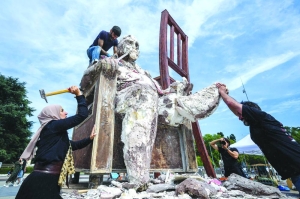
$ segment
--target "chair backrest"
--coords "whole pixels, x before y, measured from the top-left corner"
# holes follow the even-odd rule
[[[167,10],[163,10],[161,17],[160,31],[159,44],[159,60],[160,76],[155,78],[161,85],[162,89],[165,89],[169,87],[171,83],[175,81],[169,74],[169,66],[178,74],[182,77],[185,77],[190,83],[190,79],[188,63],[188,37],[182,30],[168,12]],[[209,158],[202,136],[198,122],[192,122],[192,128],[198,151],[199,152],[205,168],[207,175],[214,178],[216,177],[216,175]],[[177,37],[177,60],[175,64],[174,55],[175,50],[174,41],[174,37],[175,33]],[[170,43],[169,52],[167,47],[168,41],[168,25],[170,29],[170,34],[169,43]]]
[[[169,66],[177,73],[182,77],[185,77],[190,82],[189,74],[188,61],[188,37],[181,29],[175,21],[168,12],[167,10],[163,10],[161,17],[160,31],[159,44],[159,57],[160,77],[155,78],[161,85],[163,89],[168,88],[171,82],[175,81],[169,74]],[[175,47],[174,44],[174,39],[175,33],[177,36],[177,59],[175,63],[174,56]],[[170,44],[169,51],[167,47],[168,35],[167,36],[168,30],[168,25],[170,29],[170,36],[169,40]],[[170,53],[168,57],[168,52]]]

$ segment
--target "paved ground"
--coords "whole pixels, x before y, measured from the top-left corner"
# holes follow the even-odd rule
[[[19,189],[19,186],[15,187],[11,185],[9,186],[11,187],[3,187],[4,184],[8,177],[7,176],[7,175],[0,174],[0,199],[15,199],[15,197]],[[89,176],[87,175],[80,175],[80,181],[79,179],[80,184],[76,185],[70,185],[70,189],[69,189],[66,187],[62,189],[62,192],[71,192],[75,190],[82,189],[87,189],[88,187]],[[23,177],[25,177],[29,174],[25,174],[25,176]]]
[[[4,184],[8,177],[6,175],[0,174],[0,199],[15,199],[15,197],[19,189],[19,186],[15,187],[12,186],[8,187],[3,187]],[[69,189],[66,187],[62,189],[62,192],[71,192],[75,190],[83,189],[87,189],[88,185],[88,181],[89,179],[88,175],[80,175],[80,177],[79,184],[76,185],[72,184],[70,185],[70,189]],[[287,196],[295,198],[299,198],[298,196],[298,192],[294,191],[291,191],[287,192],[283,192],[281,193],[285,193]],[[106,180],[104,175],[104,181]],[[27,175],[28,174],[25,174],[25,178]]]
[[[12,187],[14,186],[7,187],[3,187],[4,184],[8,177],[7,176],[7,175],[0,174],[0,199],[14,199],[19,189],[19,187]]]

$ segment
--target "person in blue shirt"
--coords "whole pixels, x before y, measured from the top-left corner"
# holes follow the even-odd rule
[[[228,95],[228,91],[225,85],[221,83],[217,83],[216,85],[223,100],[230,110],[243,122],[245,126],[249,126],[250,134],[251,138],[255,144],[259,147],[267,159],[270,163],[276,170],[283,180],[284,180],[290,177],[297,190],[300,194],[300,144],[295,141],[289,132],[284,129],[282,124],[269,114],[261,110],[261,109],[256,103],[248,101],[242,102],[240,103]]]
[[[87,56],[89,57],[89,61],[90,65],[97,63],[100,58],[100,55],[103,55],[108,57],[112,56],[107,52],[113,45],[113,52],[116,56],[117,54],[117,50],[118,42],[117,38],[121,35],[121,31],[120,27],[114,25],[110,31],[110,32],[105,31],[103,30],[101,31],[87,50]]]

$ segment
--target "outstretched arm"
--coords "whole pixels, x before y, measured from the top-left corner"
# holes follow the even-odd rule
[[[225,84],[217,83],[216,86],[218,87],[219,93],[220,94],[222,98],[225,103],[234,114],[240,118],[242,115],[242,104],[241,104],[234,99],[230,96],[228,95],[228,91]]]
[[[211,147],[212,147],[216,150],[218,150],[218,147],[216,143],[222,141],[222,138],[214,140],[210,142],[209,143]]]
[[[85,147],[91,143],[96,135],[98,135],[95,132],[95,126],[94,126],[89,137],[83,139],[78,141],[74,141],[70,140],[71,146],[73,151],[76,150],[81,149]]]
[[[68,117],[64,119],[55,120],[51,122],[51,128],[52,130],[48,133],[64,132],[69,129],[74,127],[78,125],[85,120],[88,116],[88,111],[86,103],[85,98],[81,93],[81,92],[77,86],[72,86],[69,88],[70,93],[74,94],[76,96],[77,104],[77,112],[74,116]]]

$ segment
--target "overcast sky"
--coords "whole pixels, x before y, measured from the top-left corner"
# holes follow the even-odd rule
[[[32,0],[10,0],[1,2],[0,13],[0,71],[2,75],[18,78],[20,82],[26,82],[27,96],[36,110],[30,120],[35,122],[31,131],[35,132],[39,126],[37,115],[46,104],[39,94],[39,89],[43,89],[47,92],[66,88],[72,85],[79,85],[83,72],[88,67],[88,59],[86,55],[86,50],[101,30],[109,31],[114,24],[122,28],[122,37],[130,34],[136,37],[140,44],[140,58],[136,61],[142,68],[149,71],[153,77],[159,76],[158,47],[161,12],[166,8],[188,37],[189,45],[189,66],[191,77],[195,92],[215,82],[221,82],[226,84],[230,91],[230,95],[239,101],[247,100],[241,81],[243,81],[249,100],[257,102],[263,110],[271,114],[285,126],[300,127],[300,55],[300,1],[286,0],[275,1],[271,0],[181,0],[176,1],[164,0],[81,0],[50,1]],[[242,124],[223,102],[212,116],[199,121],[202,134],[215,134],[222,131],[226,136],[233,134],[240,140],[249,133],[249,129]],[[71,115],[75,114],[76,108],[76,101],[70,93],[47,98],[49,103],[62,105]],[[175,75],[171,73],[176,80],[182,80]]]

